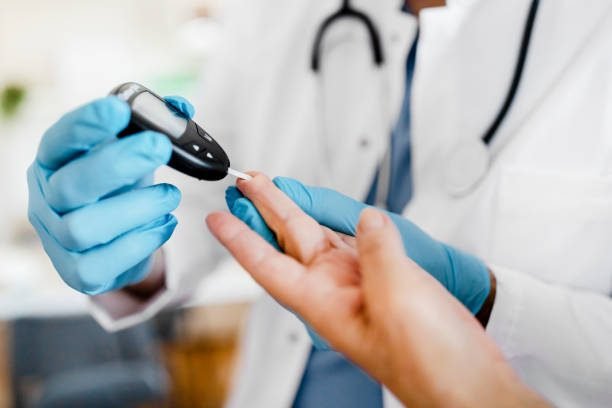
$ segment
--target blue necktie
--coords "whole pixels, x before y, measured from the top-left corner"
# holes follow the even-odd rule
[[[411,117],[410,114],[410,98],[415,65],[418,35],[417,38],[413,43],[406,62],[406,81],[404,97],[400,116],[392,132],[390,144],[391,144],[390,157],[390,174],[388,194],[385,201],[388,210],[395,213],[402,213],[412,194],[411,161],[410,134]],[[376,194],[378,187],[378,177],[379,173],[377,172],[365,202],[373,205],[376,201]]]
[[[294,403],[293,408],[382,408],[382,388],[362,370],[344,358],[341,354],[334,351],[321,351],[313,348],[309,357]],[[400,214],[410,199],[412,192],[410,139],[410,99],[412,79],[415,65],[417,41],[416,39],[407,57],[406,68],[406,80],[405,91],[401,114],[392,132],[390,157],[391,163],[390,184],[386,201],[387,209]],[[371,204],[375,203],[378,174],[377,172],[365,202]]]

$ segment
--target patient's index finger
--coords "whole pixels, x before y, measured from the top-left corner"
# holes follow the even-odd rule
[[[266,176],[262,174],[253,173],[253,179],[237,181],[237,187],[257,208],[267,224],[275,233],[280,246],[290,255],[302,262],[308,264],[318,252],[327,247],[329,243],[322,227],[313,219],[305,213]]]
[[[39,164],[50,170],[56,170],[69,161],[97,145],[113,138],[126,127],[130,119],[130,110],[127,104],[116,97],[111,96],[96,100],[66,114],[45,132],[41,141],[37,155],[37,160]]]
[[[305,272],[304,267],[290,257],[278,251],[245,224],[233,215],[223,212],[217,212],[209,215],[206,219],[207,226],[213,234],[228,250],[237,261],[246,269],[248,273],[276,299],[290,308],[294,307],[293,302],[301,297],[297,296],[301,288],[300,280]]]

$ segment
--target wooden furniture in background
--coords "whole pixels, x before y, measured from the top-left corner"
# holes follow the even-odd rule
[[[185,313],[180,325],[176,339],[163,345],[163,354],[170,378],[169,406],[176,408],[219,408],[223,406],[231,386],[231,382],[238,353],[238,344],[242,326],[249,308],[249,304],[233,304],[189,309]]]
[[[6,322],[0,322],[0,408],[10,408],[12,405],[12,393],[11,389],[10,366],[9,343],[8,345],[9,337],[9,330]]]

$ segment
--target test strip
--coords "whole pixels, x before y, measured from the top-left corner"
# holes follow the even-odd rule
[[[247,180],[251,180],[252,178],[253,177],[249,175],[239,171],[235,170],[231,168],[228,168],[228,174],[240,179]]]

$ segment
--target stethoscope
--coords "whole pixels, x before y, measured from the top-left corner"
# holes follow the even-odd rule
[[[526,19],[516,63],[511,82],[502,105],[494,119],[480,138],[471,142],[463,142],[453,147],[444,161],[444,167],[441,171],[442,184],[451,196],[462,197],[467,195],[477,188],[488,172],[492,161],[490,146],[514,102],[523,74],[540,0],[532,0]],[[352,7],[350,0],[343,0],[340,9],[328,16],[318,27],[312,49],[311,60],[311,69],[316,73],[320,73],[323,37],[328,29],[340,19],[349,18],[356,20],[364,25],[369,36],[372,55],[374,63],[378,66],[382,66],[385,62],[384,51],[380,34],[372,20],[364,13]],[[377,197],[386,198],[389,187],[390,177],[390,153],[388,148],[380,166]],[[385,200],[379,199],[376,204],[382,204]]]

